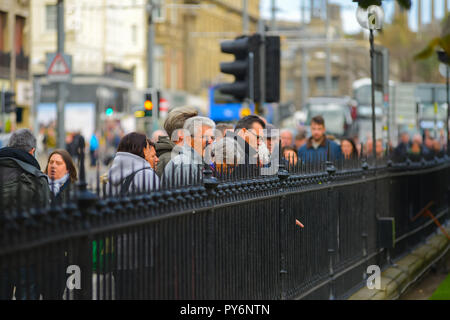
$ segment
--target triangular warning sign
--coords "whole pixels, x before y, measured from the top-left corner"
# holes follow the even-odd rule
[[[58,53],[52,61],[48,70],[48,75],[65,75],[70,74],[70,69],[61,54]]]

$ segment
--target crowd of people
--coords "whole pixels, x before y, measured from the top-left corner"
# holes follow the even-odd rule
[[[100,177],[105,189],[114,194],[135,191],[145,192],[164,186],[175,186],[194,183],[208,170],[213,177],[243,177],[247,174],[275,174],[280,163],[288,167],[304,163],[358,159],[363,155],[372,156],[373,143],[369,138],[364,145],[351,138],[338,139],[326,134],[326,123],[321,115],[311,118],[309,138],[304,129],[298,131],[296,135],[289,129],[278,129],[264,118],[257,115],[249,115],[239,120],[236,124],[228,123],[216,123],[207,117],[199,116],[197,110],[189,107],[180,107],[172,110],[165,121],[163,129],[155,131],[150,138],[140,132],[131,132],[117,139],[116,149],[108,170]],[[37,202],[43,206],[56,200],[66,199],[69,186],[77,181],[77,162],[85,147],[84,139],[79,131],[68,138],[66,150],[54,149],[48,157],[46,166],[42,173],[39,163],[34,157],[38,142],[29,129],[21,129],[12,133],[8,146],[0,149],[0,174],[2,174],[2,200],[5,207],[17,205],[17,198],[14,194],[20,181],[23,185],[20,196],[20,204],[25,205]],[[414,161],[423,158],[427,159],[444,155],[446,145],[431,136],[429,132],[425,130],[425,138],[418,134],[414,135],[411,140],[407,132],[402,133],[397,148],[384,147],[380,139],[376,141],[375,149],[377,158],[388,155],[396,160],[403,161],[408,158]],[[98,155],[99,142],[95,134],[89,140],[89,152],[91,156],[91,165],[95,166]],[[36,181],[40,185],[25,183],[22,172]],[[47,191],[33,192],[47,188]],[[32,197],[39,197],[38,202]]]
[[[326,134],[325,122],[322,116],[316,116],[311,120],[310,129],[311,135],[307,138],[305,130],[301,130],[295,135],[288,129],[278,129],[261,116],[251,115],[242,118],[236,124],[226,123],[216,123],[207,117],[199,116],[195,109],[187,107],[179,107],[170,112],[164,124],[164,130],[155,131],[150,139],[144,133],[134,132],[123,135],[117,142],[117,148],[108,170],[101,178],[104,188],[111,195],[124,195],[134,192],[150,192],[163,186],[176,186],[193,184],[206,174],[220,178],[224,176],[238,178],[250,174],[255,175],[276,174],[280,163],[288,167],[303,163],[328,160],[359,159],[362,154],[372,155],[372,141],[368,140],[364,146],[350,138],[337,139]],[[12,133],[7,147],[0,148],[0,205],[5,215],[13,208],[45,207],[63,203],[71,198],[71,192],[78,178],[76,161],[84,149],[84,139],[78,132],[68,140],[67,150],[55,149],[50,153],[43,171],[35,157],[37,145],[37,139],[29,129],[20,129]],[[403,132],[397,148],[388,148],[388,153],[401,161],[407,157],[413,160],[443,155],[444,151],[443,143],[433,138],[426,131],[424,142],[419,134],[410,139],[409,133]],[[11,297],[13,285],[17,299],[26,298],[30,299],[30,289],[17,284],[17,278],[2,279],[3,284],[0,290],[0,299]],[[93,136],[90,141],[90,153],[98,156],[98,141]],[[375,148],[377,157],[382,157],[387,151],[378,139]],[[53,296],[54,292],[39,292],[45,297]],[[95,156],[91,157],[91,165],[95,165]]]
[[[423,158],[427,160],[431,159],[435,157],[442,157],[445,153],[446,147],[447,147],[443,139],[437,139],[432,137],[429,130],[425,130],[423,136],[420,134],[414,134],[411,139],[409,132],[403,132],[400,138],[400,142],[394,150],[394,156],[397,161],[403,161],[407,158],[413,161],[418,161]]]

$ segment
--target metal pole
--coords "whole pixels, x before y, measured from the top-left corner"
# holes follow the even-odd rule
[[[370,53],[371,75],[371,88],[372,110],[372,150],[374,158],[375,160],[376,158],[376,137],[375,116],[375,98],[374,77],[374,40],[373,31],[374,30],[370,29],[370,38],[369,36],[370,44]]]
[[[153,2],[152,0],[148,0],[147,8],[148,20],[148,24],[147,59],[147,88],[152,88],[154,84],[153,81],[154,81],[153,76],[153,63],[154,59],[153,55],[154,45],[154,32],[153,13],[154,7]]]
[[[154,94],[155,94],[152,90],[154,86],[154,55],[155,37],[155,33],[153,19],[153,14],[154,8],[153,0],[148,0],[147,5],[148,26],[147,43],[147,90],[152,93],[152,102],[155,103]],[[151,135],[152,125],[155,121],[155,114],[154,110],[153,110],[151,119],[144,118],[145,125],[145,131],[147,135]]]
[[[305,47],[301,48],[301,60],[302,80],[301,79],[302,87],[302,95],[301,104],[302,102],[301,108],[301,110],[304,106],[308,97],[309,85],[308,80],[308,76],[307,57],[307,52],[305,48],[303,48]]]
[[[249,32],[249,23],[248,6],[248,0],[243,0],[243,13],[242,11],[243,17],[243,32],[244,34],[248,34]]]
[[[32,117],[33,125],[33,132],[35,136],[36,137],[37,137],[39,133],[38,110],[38,106],[40,101],[41,89],[40,79],[37,77],[33,77],[33,91],[34,89],[33,98],[33,119]]]
[[[254,104],[254,54],[255,53],[251,52],[249,54],[249,71],[250,75],[249,84],[249,97],[251,101],[252,104]]]
[[[446,86],[447,110],[447,118],[446,125],[447,133],[446,131],[447,141],[447,154],[450,155],[449,153],[450,147],[450,139],[449,135],[450,133],[449,129],[450,113],[450,99],[449,94],[450,96],[449,89],[449,67],[450,66],[446,65]]]
[[[65,149],[65,97],[66,99],[65,90],[65,83],[60,81],[57,85],[57,144],[58,148]],[[64,52],[64,44],[65,40],[64,27],[64,0],[58,0],[57,5],[57,53],[62,55]]]
[[[306,20],[305,16],[306,18],[305,12],[306,14],[306,10],[305,1],[307,0],[300,0],[301,4],[300,3],[301,9],[301,25],[305,25],[306,24],[305,20]]]
[[[4,85],[2,85],[1,98],[1,115],[2,129],[2,133],[6,133],[5,116],[5,94]]]
[[[264,110],[264,105],[266,97],[266,70],[265,66],[266,58],[266,50],[265,29],[264,22],[262,18],[260,18],[259,21],[259,32],[261,36],[260,51],[260,86],[260,94],[259,107],[258,114],[264,115],[265,109]]]
[[[438,104],[436,98],[436,88],[434,87],[432,87],[432,94],[434,113],[434,138],[437,139],[438,139],[438,131],[437,122]]]
[[[276,29],[276,7],[275,0],[271,0],[271,31],[277,30]]]
[[[326,27],[325,31],[326,35],[326,66],[325,64],[326,77],[325,81],[326,95],[330,96],[331,94],[331,86],[332,88],[331,79],[331,62],[330,58],[331,52],[330,54],[329,37],[329,25],[328,4],[328,0],[327,0],[325,4],[326,8],[326,17],[325,19]]]

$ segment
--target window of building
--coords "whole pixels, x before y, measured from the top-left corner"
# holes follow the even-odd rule
[[[295,91],[295,83],[294,79],[287,79],[285,85],[285,87],[286,93],[291,94],[293,94]]]
[[[153,0],[154,5],[155,7],[153,11],[153,21],[157,22],[161,22],[165,21],[166,13],[165,5],[164,4],[164,0]]]
[[[0,51],[4,52],[6,49],[6,32],[7,20],[7,13],[3,12],[0,12]]]
[[[315,79],[316,89],[319,94],[326,94],[326,80],[324,76],[317,76]],[[337,76],[333,76],[331,80],[331,93],[337,93],[339,90],[339,77]]]
[[[25,18],[20,16],[16,16],[15,23],[15,44],[14,49],[15,47],[15,52],[17,55],[22,54],[24,54],[24,38]]]
[[[57,6],[55,5],[46,5],[46,29],[49,31],[55,31],[57,28]]]

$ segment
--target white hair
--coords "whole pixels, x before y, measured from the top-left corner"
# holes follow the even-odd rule
[[[289,129],[285,128],[281,130],[280,133],[280,137],[283,133],[288,132],[292,138],[293,136],[293,132]]]
[[[186,120],[184,124],[183,129],[187,130],[191,136],[195,136],[196,132],[197,132],[204,126],[209,127],[213,130],[215,129],[215,122],[212,120],[206,117],[199,116],[195,116]]]

